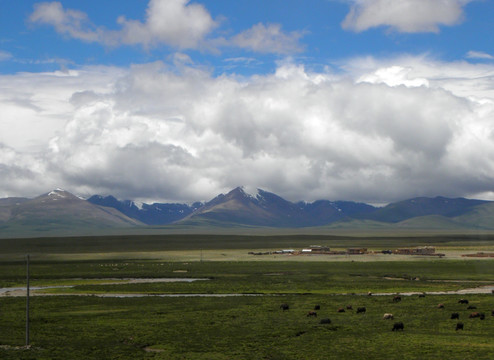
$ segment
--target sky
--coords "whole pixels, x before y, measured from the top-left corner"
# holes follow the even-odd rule
[[[494,0],[213,0],[100,0],[22,1],[0,0],[0,198],[15,196],[33,197],[59,187],[80,196],[107,195],[144,202],[182,202],[205,201],[239,186],[273,192],[291,201],[348,200],[379,204],[421,196],[465,197],[494,200]]]

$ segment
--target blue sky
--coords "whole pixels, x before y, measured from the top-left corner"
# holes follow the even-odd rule
[[[16,1],[0,0],[0,196],[33,196],[59,186],[82,196],[99,194],[144,201],[184,201],[205,200],[239,185],[263,188],[293,200],[340,199],[382,203],[417,196],[460,196],[494,199],[494,41],[494,1],[482,0],[312,0],[303,2],[288,0],[218,0],[198,1],[176,0],[108,0]]]
[[[216,0],[199,2],[218,25],[204,34],[211,39],[231,36],[241,33],[256,24],[277,24],[288,35],[298,33],[297,44],[301,49],[284,53],[253,50],[229,46],[219,46],[214,50],[189,48],[185,49],[162,42],[146,48],[141,44],[125,45],[105,45],[95,41],[82,41],[63,31],[58,31],[47,21],[31,21],[30,17],[41,2],[35,1],[5,1],[1,3],[0,20],[2,24],[0,35],[2,52],[12,57],[7,61],[2,61],[0,65],[2,73],[14,73],[20,71],[52,71],[62,66],[106,65],[125,66],[159,60],[169,61],[169,56],[177,51],[184,51],[197,62],[211,67],[216,73],[227,72],[246,74],[271,72],[276,66],[275,62],[289,56],[315,69],[341,62],[348,58],[367,55],[385,57],[402,53],[415,54],[425,54],[448,61],[464,59],[471,50],[490,54],[494,54],[494,45],[489,36],[494,30],[492,18],[494,3],[490,1],[449,1],[449,3],[466,3],[454,25],[446,25],[438,19],[432,23],[438,30],[418,29],[413,32],[405,32],[385,24],[373,26],[366,30],[344,29],[342,25],[352,6],[356,6],[359,1],[329,0],[310,0],[301,5],[299,1],[275,0],[266,1],[252,0]],[[64,11],[77,10],[87,15],[85,29],[101,27],[109,31],[117,31],[123,28],[116,20],[121,16],[145,23],[148,0],[119,1],[115,0],[100,1],[90,0],[82,1],[68,0],[60,2]],[[232,59],[249,58],[249,63],[237,61],[234,68]]]

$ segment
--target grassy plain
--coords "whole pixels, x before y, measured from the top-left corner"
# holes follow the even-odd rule
[[[64,296],[35,296],[31,298],[31,349],[16,348],[24,344],[25,298],[0,295],[0,359],[383,359],[494,359],[494,294],[403,296],[401,302],[392,302],[394,293],[456,290],[494,284],[494,259],[472,259],[459,257],[464,252],[493,251],[494,239],[477,237],[383,238],[367,239],[343,237],[255,237],[173,236],[168,237],[129,238],[22,239],[16,242],[0,240],[0,287],[22,286],[25,278],[24,252],[32,253],[31,285],[74,285],[69,288],[43,290],[49,293]],[[411,257],[389,255],[344,257],[298,256],[252,256],[248,251],[307,247],[310,243],[342,248],[360,246],[377,249],[436,244],[439,251],[449,254],[445,258]],[[108,278],[204,278],[208,280],[187,283],[173,282],[105,285]],[[459,312],[465,330],[455,331],[457,320],[449,319],[452,312]],[[391,332],[394,321],[402,321],[406,327],[403,332]],[[485,312],[485,320],[467,318],[472,311]],[[476,309],[471,311],[457,301],[465,296]],[[316,304],[321,306],[316,318],[305,316]],[[156,296],[134,297],[108,297],[117,294],[145,294]],[[164,297],[172,294],[202,294],[207,296]],[[395,320],[382,320],[383,313],[394,313]],[[336,309],[352,305],[353,309],[340,313]],[[357,307],[366,307],[366,314],[356,314]],[[281,303],[288,303],[291,310],[281,311]],[[243,294],[239,296],[208,297],[208,295]],[[330,318],[331,324],[320,324],[321,318]],[[367,296],[367,291],[389,295]],[[445,309],[436,308],[442,302]]]

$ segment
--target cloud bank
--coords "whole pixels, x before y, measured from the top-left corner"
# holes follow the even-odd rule
[[[81,195],[104,194],[144,201],[182,201],[205,200],[239,185],[256,186],[279,194],[291,200],[344,199],[372,202],[385,202],[416,196],[474,196],[491,197],[494,187],[494,67],[488,64],[446,63],[419,57],[404,57],[390,60],[367,58],[352,59],[342,73],[312,72],[295,63],[280,64],[275,73],[242,78],[231,75],[216,76],[191,64],[172,67],[159,62],[124,68],[94,67],[65,73],[23,74],[0,77],[0,107],[10,106],[11,111],[2,116],[5,121],[15,123],[19,112],[29,115],[24,127],[2,129],[0,150],[0,196],[35,195],[60,186]],[[27,145],[14,139],[36,138],[36,123],[49,128],[41,142]],[[33,84],[45,84],[42,92],[33,92]]]

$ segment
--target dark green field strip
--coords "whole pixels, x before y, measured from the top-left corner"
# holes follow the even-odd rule
[[[324,245],[332,247],[357,247],[394,248],[406,246],[439,245],[494,245],[494,235],[452,235],[422,236],[355,237],[345,236],[317,235],[287,235],[265,236],[231,235],[133,235],[111,236],[65,237],[42,238],[0,239],[0,254],[4,256],[10,254],[18,256],[28,253],[35,254],[69,254],[94,253],[167,251],[182,250],[247,249],[299,248],[314,244]]]
[[[472,288],[483,285],[483,283],[469,283],[453,282],[449,283],[397,281],[384,281],[377,279],[363,279],[355,280],[351,278],[330,278],[323,276],[311,277],[302,280],[290,277],[274,281],[255,281],[251,277],[239,278],[220,278],[207,282],[201,281],[190,283],[162,283],[140,284],[104,285],[79,285],[72,288],[48,289],[41,292],[53,294],[107,294],[111,293],[120,294],[243,294],[285,294],[289,293],[300,294],[348,294],[352,293],[365,294],[369,292],[376,293],[436,292],[441,291],[455,291],[467,288]]]
[[[438,287],[442,283],[429,283],[428,280],[480,281],[494,281],[494,261],[484,260],[449,260],[443,259],[438,260],[400,262],[396,261],[384,262],[237,262],[170,262],[133,260],[49,262],[31,262],[30,271],[33,284],[42,284],[44,280],[88,278],[201,278],[220,279],[225,283],[243,282],[263,289],[293,282],[298,288],[304,284],[310,288],[315,284],[332,282],[340,284],[345,288],[351,287],[352,283],[359,284],[378,282],[389,284],[393,282],[383,278],[397,278],[404,280],[394,281],[404,287]],[[0,286],[5,287],[25,281],[25,264],[21,262],[1,262],[0,267]],[[209,281],[209,285],[196,283],[168,286],[213,286],[216,281]]]
[[[492,359],[494,355],[494,317],[490,316],[490,310],[494,308],[494,298],[490,295],[472,295],[467,298],[488,316],[484,320],[468,318],[470,311],[453,296],[407,297],[397,304],[387,297],[303,295],[221,298],[129,298],[117,299],[86,297],[33,298],[31,313],[31,337],[33,348],[27,351],[0,348],[0,358],[7,359],[282,359]],[[0,345],[18,346],[24,344],[24,321],[25,301],[17,298],[0,298],[0,322],[2,326],[0,333]],[[450,320],[451,312],[458,312],[464,325],[464,331],[455,331],[457,320]],[[404,331],[392,332],[393,322],[404,322]],[[315,318],[306,315],[316,304],[321,306]],[[394,313],[395,320],[382,320],[383,313]],[[339,313],[337,309],[351,304],[354,309]],[[366,307],[365,314],[356,314],[357,307]],[[331,318],[331,324],[319,324],[322,318]],[[282,303],[290,304],[287,312],[279,309]],[[437,303],[444,303],[445,309],[437,309]],[[162,351],[153,353],[144,349]]]

